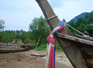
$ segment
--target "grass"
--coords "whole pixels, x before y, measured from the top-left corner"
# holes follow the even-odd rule
[[[56,51],[59,52],[63,52],[63,51],[58,43],[56,46]]]
[[[48,44],[42,44],[39,46],[36,46],[38,47],[34,50],[41,51],[46,51],[47,45]],[[63,52],[63,51],[58,43],[56,46],[56,51],[59,52]]]
[[[45,51],[47,47],[47,44],[41,44],[39,47],[38,45],[36,49],[35,47],[35,50],[39,51],[43,50],[41,51]]]

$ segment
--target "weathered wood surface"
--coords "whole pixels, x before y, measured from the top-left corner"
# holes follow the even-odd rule
[[[31,46],[29,45],[20,45],[8,44],[0,44],[0,53],[10,53],[23,51],[27,51],[31,49]]]
[[[65,37],[63,38],[64,37],[60,37],[56,36],[57,39],[61,47],[70,61],[72,64],[74,68],[93,68],[93,47],[91,46],[90,45],[90,44],[83,43],[79,42],[77,42],[70,40]],[[53,29],[57,26],[60,21],[57,17],[53,11],[51,7],[47,1],[48,0],[36,0],[40,7],[43,12],[43,14],[44,14],[47,21],[51,29]],[[79,37],[73,34],[65,28],[59,33],[62,33],[66,35],[69,35],[75,37]]]
[[[58,33],[57,36],[65,39],[77,42],[81,42],[80,43],[89,45],[93,46],[93,40],[89,39],[91,40],[83,39],[85,38],[80,38],[68,35],[60,33]]]
[[[46,56],[45,55],[41,55],[31,54],[31,56],[42,57]]]

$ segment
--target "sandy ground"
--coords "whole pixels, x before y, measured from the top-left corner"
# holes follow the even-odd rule
[[[46,58],[46,56],[42,57],[42,56],[40,58],[40,54],[41,55],[46,55],[46,52],[44,51],[37,51],[32,50],[24,52],[12,53],[4,54],[0,54],[0,68],[45,68]],[[73,68],[69,61],[68,60],[64,53],[56,53],[56,59],[55,68]]]

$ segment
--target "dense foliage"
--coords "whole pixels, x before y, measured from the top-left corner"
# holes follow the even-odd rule
[[[83,33],[85,29],[89,32],[89,35],[93,37],[93,12],[89,13],[87,13],[84,18],[78,18],[77,22],[74,22],[72,19],[69,23],[70,25],[76,29],[82,32]],[[68,27],[70,31],[74,33],[74,34],[78,34],[81,35],[79,33],[72,29],[73,28]]]
[[[21,39],[23,42],[27,39],[31,39],[30,34],[30,32],[28,32],[21,30],[11,31],[9,30],[7,31],[8,30],[0,32],[0,37],[1,35],[0,42],[12,42],[13,39]]]
[[[40,51],[41,50],[45,51],[47,47],[47,44],[42,44],[35,49],[36,50]],[[63,52],[63,51],[58,43],[57,45],[56,43],[56,51],[59,52]]]
[[[0,22],[0,30],[1,32],[4,28],[5,21],[1,19]]]
[[[49,27],[45,19],[44,17],[43,19],[42,15],[40,18],[34,18],[30,25],[29,24],[29,28],[30,30],[26,32],[26,31],[21,30],[17,30],[15,31],[11,30],[1,31],[0,34],[0,42],[12,42],[13,39],[21,39],[23,42],[28,39],[31,40],[35,41],[37,43],[40,38],[40,43],[39,41],[40,44],[45,43],[46,43],[46,39],[49,33]],[[2,20],[0,20],[0,29],[3,29],[4,27],[4,23],[6,23]]]
[[[3,31],[4,27],[4,22],[5,24],[4,20],[0,20],[0,42],[12,42],[13,39],[20,39],[24,42],[26,40],[31,40],[36,42],[37,43],[38,42],[40,44],[37,44],[42,46],[39,46],[35,49],[38,50],[46,50],[46,45],[47,47],[46,40],[47,36],[49,35],[49,31],[50,29],[48,25],[46,20],[42,16],[38,18],[34,18],[33,20],[29,26],[29,31],[25,32],[27,31],[19,30],[13,31],[12,29],[11,31],[9,30]],[[70,25],[76,29],[82,32],[83,33],[85,29],[87,29],[91,37],[92,36],[93,38],[93,12],[89,13],[87,13],[84,18],[76,18],[78,19],[77,22],[74,22],[73,20],[69,22]],[[66,26],[70,31],[76,34],[79,34],[80,36],[80,34],[71,28],[67,26]],[[59,45],[57,43],[57,47],[56,50],[59,51],[61,50],[62,53],[62,51]],[[65,19],[62,20],[65,21]]]
[[[33,40],[34,40],[38,42],[39,41],[39,44],[46,43],[46,39],[49,34],[49,27],[46,20],[41,16],[40,18],[34,18],[31,24],[30,25],[31,36]],[[40,40],[40,41],[39,40]]]

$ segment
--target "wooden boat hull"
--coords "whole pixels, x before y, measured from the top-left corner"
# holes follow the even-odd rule
[[[66,27],[59,33],[63,33],[61,35],[59,34],[56,35],[56,39],[57,39],[62,49],[63,50],[70,61],[74,68],[93,68],[93,43],[92,45],[93,41],[93,40],[88,39],[84,38],[83,38],[72,33],[66,29]],[[59,22],[60,24],[60,21],[53,11],[47,0],[36,0],[40,7],[49,25],[52,30],[58,25]],[[62,35],[63,34],[65,35]]]
[[[0,53],[11,53],[18,52],[31,50],[31,45],[16,45],[10,44],[12,45],[6,44],[0,44]]]

